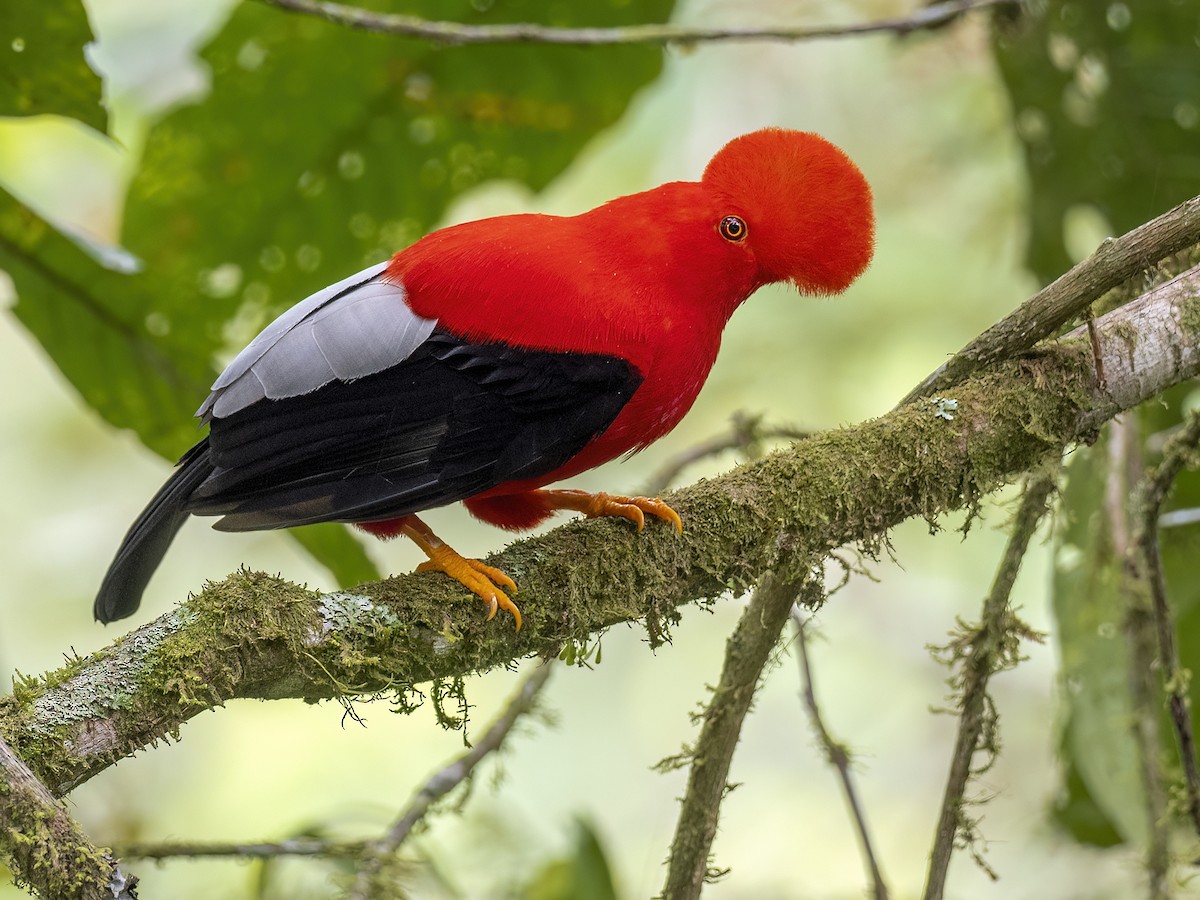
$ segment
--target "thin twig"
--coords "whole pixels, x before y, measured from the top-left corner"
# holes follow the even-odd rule
[[[911,15],[838,26],[754,26],[694,27],[666,24],[646,24],[618,27],[573,28],[553,27],[530,23],[504,23],[483,25],[431,20],[398,13],[383,13],[325,0],[260,0],[266,4],[291,12],[320,18],[335,24],[359,30],[429,40],[447,44],[532,43],[583,46],[645,44],[659,45],[727,41],[793,41],[849,37],[880,33],[905,34],[942,27],[968,12],[992,7],[1017,6],[1021,0],[950,0],[923,7]]]
[[[526,677],[504,709],[479,740],[465,753],[430,777],[414,795],[405,811],[379,840],[368,844],[353,887],[347,895],[350,900],[368,900],[372,895],[373,882],[386,861],[394,855],[435,803],[469,778],[477,766],[486,758],[500,749],[518,721],[534,708],[537,698],[555,666],[555,659],[549,659],[538,666]]]
[[[1178,476],[1185,466],[1195,464],[1197,447],[1200,443],[1200,413],[1192,412],[1186,423],[1165,448],[1162,461],[1143,478],[1135,495],[1135,509],[1139,517],[1135,529],[1132,549],[1141,565],[1134,564],[1134,573],[1144,579],[1151,595],[1158,642],[1158,651],[1171,719],[1177,740],[1185,778],[1188,814],[1198,835],[1200,835],[1200,772],[1188,701],[1188,684],[1180,663],[1168,599],[1158,535],[1161,508]]]
[[[800,440],[809,436],[809,432],[781,426],[763,426],[761,415],[739,411],[732,414],[729,431],[712,437],[707,440],[681,451],[669,459],[651,476],[643,490],[646,495],[655,496],[673,484],[685,468],[695,463],[730,450],[739,450],[751,459],[759,456],[762,443],[769,440]]]
[[[1167,880],[1169,869],[1168,823],[1165,816],[1167,801],[1162,768],[1158,697],[1153,671],[1155,659],[1155,628],[1153,606],[1145,580],[1137,577],[1136,566],[1130,563],[1135,551],[1129,499],[1137,474],[1141,469],[1140,447],[1136,416],[1126,413],[1114,419],[1109,428],[1107,483],[1104,508],[1114,558],[1127,561],[1121,572],[1121,590],[1125,604],[1123,630],[1129,652],[1127,677],[1132,713],[1129,725],[1139,758],[1147,839],[1146,856],[1149,896],[1153,900],[1165,900],[1169,895]]]
[[[342,840],[322,838],[299,837],[276,841],[242,843],[236,842],[161,842],[125,845],[121,849],[122,856],[128,858],[154,859],[237,857],[244,859],[269,859],[285,857],[322,857],[360,860],[356,881],[347,896],[351,900],[372,897],[372,882],[388,859],[392,857],[436,802],[466,780],[487,756],[499,750],[517,722],[532,709],[554,666],[552,660],[540,665],[526,677],[502,712],[472,748],[430,777],[414,795],[408,806],[383,836],[375,840]]]
[[[924,900],[941,900],[951,857],[960,833],[970,824],[963,810],[966,787],[972,774],[972,763],[977,752],[990,750],[994,743],[989,737],[989,701],[988,686],[991,675],[1014,665],[1019,654],[1017,645],[1019,638],[1035,636],[1017,621],[1011,612],[1010,595],[1030,541],[1055,489],[1055,475],[1043,472],[1030,478],[1019,506],[1005,552],[981,611],[980,624],[958,636],[945,651],[963,667],[952,683],[958,695],[960,714],[954,750],[931,855]]]
[[[1084,312],[1088,306],[1107,291],[1171,255],[1200,243],[1200,197],[1194,197],[1153,220],[1134,229],[1120,237],[1105,240],[1093,254],[1064,274],[973,340],[919,384],[901,401],[903,405],[941,390],[985,366],[1028,350],[1040,341],[1055,334],[1063,325]]]
[[[696,900],[705,884],[723,873],[710,866],[710,852],[717,828],[721,802],[728,790],[728,776],[733,754],[764,667],[787,621],[793,603],[802,591],[815,601],[821,587],[813,581],[791,582],[771,572],[761,579],[727,644],[721,676],[708,709],[692,756],[688,782],[668,860],[668,871],[662,897],[672,900]]]
[[[1085,324],[1087,329],[1090,342],[1091,342],[1097,389],[1101,392],[1107,392],[1107,377],[1104,370],[1102,350],[1098,333],[1095,324],[1095,318],[1090,306],[1087,311]]]
[[[850,764],[850,756],[845,746],[833,738],[826,726],[816,698],[810,661],[807,649],[806,618],[798,604],[793,604],[789,612],[796,627],[796,643],[798,660],[803,684],[803,699],[820,742],[830,763],[836,768],[858,835],[862,851],[872,883],[872,895],[875,900],[888,900],[889,893],[874,851],[867,824],[853,781]]]
[[[286,857],[319,857],[352,858],[360,856],[369,842],[362,840],[345,841],[321,838],[298,837],[275,841],[241,843],[237,842],[161,842],[124,844],[118,848],[123,858],[158,860],[186,858],[210,858],[233,857],[248,859],[268,859]]]

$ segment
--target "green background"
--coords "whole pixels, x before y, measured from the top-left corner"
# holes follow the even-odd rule
[[[1196,16],[1186,3],[1053,3],[1044,18],[991,31],[983,15],[930,34],[794,44],[727,44],[680,48],[441,47],[336,28],[254,4],[95,0],[87,5],[109,114],[96,104],[102,85],[71,54],[89,39],[77,5],[48,3],[49,57],[23,57],[0,35],[0,116],[0,166],[0,180],[16,199],[0,199],[0,298],[14,313],[0,317],[0,465],[8,476],[0,525],[0,674],[53,668],[67,648],[88,653],[121,632],[91,623],[90,599],[122,531],[169,471],[159,454],[177,455],[197,436],[191,417],[216,369],[281,308],[447,222],[527,210],[569,214],[667,180],[695,178],[725,139],[768,123],[821,132],[848,150],[875,189],[880,233],[873,267],[844,297],[816,301],[779,288],[761,291],[733,318],[717,368],[691,415],[672,435],[631,461],[582,476],[575,486],[634,492],[667,457],[714,434],[737,409],[803,428],[827,428],[881,414],[942,359],[1098,243],[1200,190]],[[443,815],[416,842],[415,896],[498,896],[539,881],[548,896],[567,896],[608,867],[619,896],[647,896],[658,890],[684,776],[653,774],[649,766],[695,736],[687,716],[712,682],[742,600],[729,597],[709,613],[687,612],[670,645],[652,654],[637,627],[604,635],[602,664],[557,672],[546,695],[555,724],[530,727],[480,781],[463,816]],[[1065,560],[1093,557],[1094,453],[1079,452],[1057,543],[1035,542],[1015,595],[1023,617],[1056,637],[995,682],[1005,753],[978,786],[996,884],[962,857],[952,865],[948,897],[1129,897],[1138,887],[1138,850],[1131,843],[1103,853],[1091,846],[1139,836],[1128,815],[1138,787],[1094,774],[1128,766],[1124,743],[1073,738],[1121,730],[1111,690],[1067,692],[1056,678],[1060,655],[1072,672],[1106,669],[1100,584],[1072,579]],[[364,729],[330,705],[236,703],[189,723],[179,744],[144,752],[72,793],[72,810],[99,842],[162,838],[258,840],[300,833],[373,834],[424,777],[461,748],[461,735],[441,732],[428,709],[409,717],[366,705]],[[955,722],[928,710],[944,704],[946,674],[925,653],[961,617],[973,618],[1004,540],[1008,497],[1002,494],[963,542],[953,517],[932,537],[923,522],[896,530],[895,561],[874,564],[820,613],[813,663],[829,726],[855,748],[864,801],[895,896],[913,895],[923,878]],[[800,708],[795,662],[785,647],[744,732],[715,854],[732,871],[707,897],[861,897],[865,880],[847,815]],[[413,566],[420,555],[407,543],[361,545],[333,526],[304,536],[326,568],[281,534],[220,535],[193,521],[152,583],[138,622],[243,563],[323,588]],[[303,860],[262,868],[213,862],[134,866],[151,896],[329,897],[329,867]],[[468,21],[535,20],[552,24],[660,21],[671,3],[428,3],[404,9]],[[696,1],[675,9],[675,21],[703,24],[854,21],[907,11],[884,1],[713,4]],[[432,526],[466,552],[481,556],[507,539],[451,508],[429,515]],[[516,674],[497,671],[467,682],[473,721],[482,724],[516,682]],[[1168,559],[1189,613],[1190,533],[1169,533]],[[1185,387],[1145,425],[1163,428],[1189,400]],[[32,52],[38,21],[4,20]],[[688,481],[732,464],[724,457],[689,469]],[[1070,747],[1070,791],[1061,790],[1060,747]],[[106,137],[43,113],[60,113],[110,131]],[[45,80],[21,80],[33,58]],[[1192,478],[1177,502],[1200,494]]]

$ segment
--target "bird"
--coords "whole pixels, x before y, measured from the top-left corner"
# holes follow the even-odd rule
[[[816,133],[772,127],[736,136],[711,158],[698,181],[678,181],[614,199],[579,215],[513,214],[463,223],[433,231],[390,257],[305,298],[275,319],[228,364],[195,414],[209,430],[187,453],[123,538],[94,601],[95,618],[104,624],[134,614],[151,577],[188,516],[217,516],[216,530],[239,532],[343,521],[381,538],[407,535],[428,557],[416,569],[446,573],[483,601],[490,619],[502,608],[522,627],[514,581],[500,569],[458,554],[420,519],[418,513],[460,501],[477,518],[509,531],[530,529],[560,510],[628,519],[641,531],[648,515],[683,531],[680,516],[661,499],[547,487],[642,449],[670,432],[690,409],[716,360],[724,327],[736,309],[761,286],[782,281],[811,296],[841,293],[865,270],[874,252],[874,210],[869,182],[844,151]]]

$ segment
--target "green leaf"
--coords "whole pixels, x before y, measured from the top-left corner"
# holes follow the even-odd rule
[[[520,895],[528,900],[617,900],[617,895],[608,861],[597,836],[588,823],[578,819],[575,824],[575,844],[569,856],[548,863],[533,879]]]
[[[209,349],[236,347],[272,316],[317,289],[393,254],[438,224],[454,196],[491,178],[517,179],[538,190],[561,172],[590,138],[619,117],[634,92],[659,74],[662,51],[653,47],[571,48],[521,45],[448,48],[355,31],[254,3],[243,3],[205,56],[213,71],[213,93],[205,103],[178,111],[153,131],[127,207],[124,241],[171,287],[153,302],[176,327],[198,336]],[[550,8],[566,23],[616,24],[637,18],[665,19],[671,3],[554,5],[541,2],[498,2],[483,16],[468,1],[425,0],[407,11],[460,20],[545,19]],[[226,339],[222,330],[240,308],[244,326]],[[197,279],[207,295],[197,303]]]
[[[1091,795],[1087,785],[1069,754],[1063,752],[1063,789],[1057,799],[1053,814],[1057,823],[1080,843],[1103,848],[1119,845],[1124,840],[1113,827],[1109,819]]]
[[[1039,11],[996,30],[997,59],[1010,94],[1016,126],[1024,146],[1030,177],[1031,217],[1028,264],[1045,283],[1058,276],[1073,263],[1066,238],[1069,219],[1096,210],[1118,234],[1127,231],[1200,192],[1200,60],[1197,49],[1200,27],[1194,2],[1098,3],[1087,0],[1049,0]]]
[[[277,313],[317,289],[391,255],[437,224],[456,195],[491,178],[510,178],[540,189],[565,168],[588,140],[619,117],[635,91],[658,75],[663,54],[654,47],[571,48],[524,45],[447,48],[352,30],[254,3],[242,3],[204,54],[212,70],[212,93],[204,102],[176,110],[151,131],[126,205],[124,241],[145,264],[138,275],[111,273],[20,208],[4,212],[2,266],[11,269],[19,296],[18,315],[88,402],[113,425],[134,428],[151,447],[173,459],[197,437],[191,418],[221,365]],[[466,21],[539,20],[554,24],[613,25],[668,17],[671,0],[570,5],[529,0],[495,3],[483,14],[469,1],[411,3],[409,12]],[[377,576],[359,544],[328,530],[301,540],[344,583]]]
[[[153,278],[143,274],[124,274],[101,265],[96,259],[15,200],[0,192],[0,268],[11,276],[17,293],[16,316],[51,354],[60,369],[88,403],[116,427],[135,428],[144,442],[172,460],[200,437],[192,415],[216,374],[208,363],[174,344],[170,335],[155,334],[155,320],[146,314],[139,318],[128,312],[129,300],[153,289]]]
[[[3,36],[0,40],[0,116],[25,116],[41,114],[56,114],[75,118],[102,132],[106,130],[106,114],[101,102],[101,80],[84,59],[83,48],[93,40],[85,9],[80,0],[43,0],[24,2],[10,0],[5,4]]]
[[[1057,817],[1078,840],[1108,843],[1114,830],[1122,839],[1144,845],[1148,835],[1139,751],[1131,730],[1133,716],[1129,674],[1129,651],[1124,628],[1124,602],[1120,591],[1121,561],[1114,556],[1110,535],[1106,531],[1102,505],[1105,466],[1104,444],[1076,450],[1069,465],[1059,513],[1062,524],[1056,538],[1052,601],[1061,658],[1060,691],[1065,714],[1061,737],[1062,755],[1078,787],[1063,794],[1058,803]]]
[[[1053,601],[1062,656],[1062,697],[1066,713],[1062,735],[1065,789],[1056,808],[1056,818],[1080,841],[1105,846],[1120,840],[1143,840],[1145,808],[1138,751],[1130,734],[1129,657],[1123,626],[1124,605],[1119,590],[1121,561],[1115,558],[1103,524],[1104,443],[1074,453],[1059,518],[1067,524],[1057,537]],[[1181,666],[1192,673],[1200,670],[1200,573],[1194,563],[1200,551],[1200,526],[1193,524],[1160,529],[1160,545]],[[1186,383],[1166,392],[1159,401],[1141,407],[1137,414],[1140,433],[1148,438],[1145,464],[1153,465],[1169,432],[1180,421],[1184,406],[1194,407],[1199,399],[1195,386]],[[1177,480],[1163,512],[1200,509],[1200,471],[1185,471]],[[1166,757],[1175,755],[1176,742],[1165,710],[1161,720],[1161,743]],[[1194,732],[1200,724],[1195,713],[1200,702],[1200,687],[1193,678],[1189,687]],[[1178,775],[1178,765],[1168,767],[1168,776]]]

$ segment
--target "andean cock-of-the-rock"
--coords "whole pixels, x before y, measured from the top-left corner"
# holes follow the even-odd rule
[[[265,328],[225,369],[196,413],[209,428],[133,524],[114,558],[95,601],[95,617],[104,623],[131,615],[176,533],[189,515],[220,516],[214,527],[224,531],[275,529],[329,521],[351,523],[382,538],[405,534],[429,557],[419,568],[447,573],[486,602],[491,618],[499,607],[522,619],[510,596],[517,587],[503,571],[460,555],[437,537],[416,514],[461,500],[474,516],[505,529],[529,529],[558,510],[628,518],[641,530],[647,514],[682,528],[679,516],[662,500],[545,487],[653,443],[671,430],[692,406],[716,359],[724,326],[738,306],[763,284],[788,281],[805,294],[842,292],[867,266],[874,250],[871,189],[857,167],[834,145],[813,133],[767,128],[731,140],[711,159],[699,181],[668,183],[570,217],[530,214],[490,218],[436,230],[390,258],[303,299]]]

